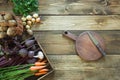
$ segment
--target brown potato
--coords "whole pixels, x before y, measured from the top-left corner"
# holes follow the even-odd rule
[[[10,13],[6,13],[4,16],[4,20],[12,20],[13,18],[12,14]]]
[[[0,39],[4,38],[6,36],[6,32],[0,32]]]
[[[0,26],[4,27],[8,25],[8,23],[4,20],[0,20]]]
[[[8,22],[8,26],[11,27],[18,25],[16,24],[18,23],[14,20],[9,20]]]
[[[1,25],[0,27],[0,31],[7,31],[8,27],[6,26],[2,27]]]
[[[0,20],[3,20],[3,16],[1,14],[0,16]]]
[[[10,36],[15,36],[16,34],[16,28],[14,27],[9,27],[7,31],[7,35]]]

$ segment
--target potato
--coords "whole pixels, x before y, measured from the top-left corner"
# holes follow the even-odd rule
[[[0,16],[0,20],[3,20],[3,16],[1,14]]]
[[[1,25],[0,27],[0,31],[7,31],[8,27],[6,26],[2,27]]]
[[[14,20],[9,20],[8,22],[8,26],[11,27],[18,25],[16,24],[18,23]]]
[[[0,39],[4,38],[6,36],[6,32],[0,32]]]
[[[8,23],[4,20],[0,20],[0,26],[4,27],[8,25]]]
[[[16,34],[16,28],[14,27],[9,27],[7,31],[7,35],[10,36],[15,36]]]
[[[4,16],[4,20],[12,20],[13,18],[12,14],[10,13],[6,13]]]

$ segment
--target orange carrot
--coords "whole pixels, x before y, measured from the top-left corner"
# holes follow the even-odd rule
[[[41,62],[35,62],[35,66],[42,66],[46,64],[47,63]]]
[[[44,72],[48,72],[50,70],[46,69],[42,69],[38,71],[41,73]]]
[[[38,76],[43,75],[47,73],[48,72],[42,72],[40,73],[36,73],[33,75]]]
[[[31,65],[30,70],[33,71],[39,70],[45,68],[47,66],[32,66]]]

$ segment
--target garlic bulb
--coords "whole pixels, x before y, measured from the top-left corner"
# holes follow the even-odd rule
[[[30,15],[29,15],[25,18],[28,20],[32,20],[32,16]]]
[[[37,58],[42,59],[40,60],[44,59],[44,55],[42,51],[39,51],[37,55],[33,57]]]
[[[39,15],[36,13],[34,13],[33,16],[34,18],[38,18]]]

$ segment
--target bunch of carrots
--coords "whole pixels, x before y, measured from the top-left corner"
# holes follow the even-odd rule
[[[0,70],[0,80],[23,80],[28,77],[35,75],[36,76],[40,76],[46,74],[49,70],[47,68],[48,64],[47,66],[47,61],[45,60],[43,61],[38,61],[33,64],[20,65],[8,67],[2,68]]]

